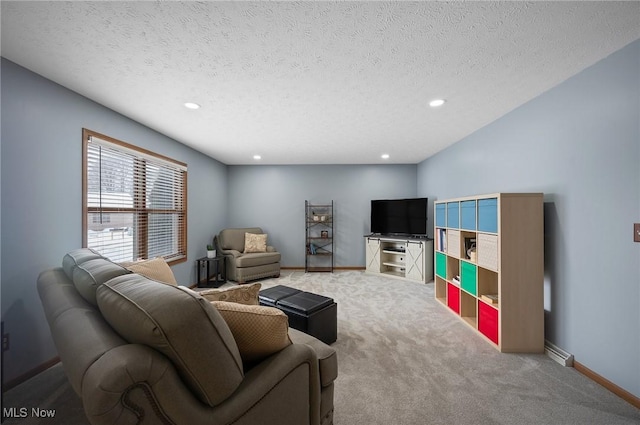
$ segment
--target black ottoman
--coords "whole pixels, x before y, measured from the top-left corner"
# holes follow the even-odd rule
[[[277,307],[277,302],[285,298],[301,292],[300,290],[282,285],[278,285],[271,288],[266,289],[259,291],[259,303],[266,306]]]
[[[260,304],[273,306],[274,298],[279,297],[275,302],[275,306],[287,314],[289,321],[289,326],[303,332],[315,337],[327,344],[331,344],[337,340],[337,305],[333,299],[323,296],[290,288],[285,286],[280,285],[260,292]],[[289,291],[289,295],[284,294]]]

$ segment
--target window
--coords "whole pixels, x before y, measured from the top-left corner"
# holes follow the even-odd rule
[[[175,262],[186,260],[187,192],[187,165],[171,159],[97,133],[83,129],[83,246],[94,249],[111,260],[117,262],[159,257]]]

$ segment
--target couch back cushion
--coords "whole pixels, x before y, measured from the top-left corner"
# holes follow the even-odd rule
[[[226,250],[236,250],[240,252],[244,252],[245,246],[245,233],[263,234],[262,228],[257,227],[253,227],[251,228],[233,228],[223,229],[218,236],[218,240],[219,248]]]
[[[91,249],[87,248],[82,248],[68,252],[63,258],[62,267],[65,273],[70,280],[74,279],[73,278],[73,271],[75,267],[89,260],[100,258],[103,258],[99,253]]]
[[[42,304],[57,351],[63,365],[65,373],[75,392],[81,396],[82,384],[86,372],[97,360],[110,350],[118,346],[126,344],[125,340],[113,330],[111,326],[105,321],[97,307],[90,304],[76,290],[72,280],[68,278],[62,268],[56,268],[43,271],[38,278],[37,285]]]
[[[144,344],[161,352],[172,361],[181,377],[199,399],[210,406],[218,405],[233,393],[243,380],[243,369],[241,357],[231,331],[222,317],[210,303],[195,292],[183,287],[167,285],[136,274],[115,277],[98,288],[97,299],[100,310],[111,326],[130,343]]]
[[[96,296],[96,291],[98,287],[107,281],[115,277],[131,273],[129,270],[104,258],[98,257],[81,263],[73,268],[72,280],[76,289],[83,298],[95,306],[97,305]]]

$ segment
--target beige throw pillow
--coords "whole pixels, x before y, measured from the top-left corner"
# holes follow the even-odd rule
[[[281,350],[291,344],[288,333],[288,319],[285,313],[273,307],[254,305],[246,305],[230,302],[214,301],[210,303],[220,312],[229,327],[238,347],[242,359],[245,364],[261,360],[268,356]]]
[[[245,233],[245,246],[244,253],[253,253],[266,252],[267,248],[267,234],[261,234]]]
[[[249,305],[259,305],[259,292],[261,288],[261,283],[240,285],[227,288],[213,289],[208,289],[198,292],[201,296],[210,301],[221,301],[234,302]]]
[[[133,272],[154,280],[172,285],[177,286],[177,282],[173,273],[170,267],[167,263],[165,259],[161,257],[157,257],[157,258],[135,262],[126,266],[127,269]]]

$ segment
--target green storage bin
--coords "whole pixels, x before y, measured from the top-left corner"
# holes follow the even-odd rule
[[[436,254],[436,275],[444,279],[446,279],[446,266],[447,258],[445,254],[438,252]]]
[[[475,296],[476,296],[477,292],[477,273],[476,266],[477,265],[463,261],[461,263],[461,287],[467,292]]]

